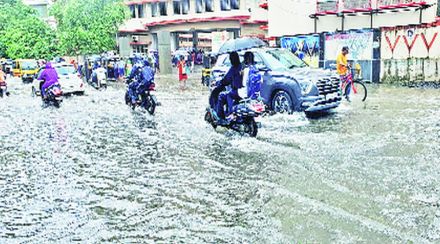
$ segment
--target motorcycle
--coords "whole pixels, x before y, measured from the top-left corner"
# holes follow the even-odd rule
[[[256,122],[256,118],[262,115],[265,111],[265,106],[262,101],[247,99],[242,100],[231,108],[231,113],[226,118],[228,123],[225,125],[219,125],[219,118],[216,113],[215,108],[220,92],[224,91],[224,87],[218,86],[212,90],[210,97],[210,106],[206,110],[205,117],[205,121],[212,125],[215,130],[218,126],[222,126],[228,129],[231,129],[238,132],[242,135],[247,134],[251,137],[256,137],[260,124]]]
[[[131,98],[129,94],[129,84],[133,81],[127,81],[127,90],[125,94],[125,100],[126,104],[130,106],[133,110],[137,107],[141,107],[148,111],[149,114],[154,115],[156,107],[159,106],[156,96],[150,92],[155,91],[155,84],[153,81],[146,90],[138,95],[138,102],[133,104],[131,100]]]
[[[95,72],[97,72],[94,75],[95,77],[91,79],[95,81],[92,81],[92,86],[93,86],[97,89],[104,88],[102,89],[106,89],[107,87],[107,79],[106,70],[102,68],[99,68],[94,71]]]
[[[8,96],[10,95],[8,91],[7,90],[7,83],[5,82],[0,82],[0,97],[1,99],[4,95]]]
[[[43,103],[48,106],[53,105],[53,106],[58,108],[62,102],[63,100],[63,93],[59,84],[54,84],[50,86],[45,90],[45,95],[43,98]]]

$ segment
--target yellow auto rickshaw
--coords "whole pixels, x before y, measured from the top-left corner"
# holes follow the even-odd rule
[[[212,80],[211,71],[212,73],[212,68],[215,63],[215,61],[212,54],[210,52],[209,54],[205,54],[203,57],[202,64],[203,62],[202,75],[202,84],[209,87],[211,84]]]
[[[13,64],[13,75],[22,79],[23,82],[31,83],[33,80],[38,71],[38,65],[36,60],[32,59],[17,59]]]

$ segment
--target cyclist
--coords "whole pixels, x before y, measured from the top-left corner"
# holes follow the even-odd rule
[[[337,72],[340,76],[340,78],[342,82],[346,82],[349,77],[350,73],[349,72],[350,65],[349,67],[347,55],[349,54],[349,48],[346,46],[345,45],[342,49],[341,53],[339,53],[336,59],[336,62]],[[345,95],[347,100],[349,100],[349,96],[351,88],[347,88],[346,94]]]

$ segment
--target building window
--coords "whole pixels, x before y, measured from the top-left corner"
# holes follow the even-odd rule
[[[167,16],[167,2],[159,2],[159,8],[161,17],[162,16]]]
[[[144,10],[143,12],[144,8],[144,6],[145,5],[142,4],[138,5],[138,18],[143,18],[144,16]]]
[[[176,15],[181,14],[188,14],[190,5],[189,0],[174,0],[173,3],[174,14]]]
[[[155,3],[151,3],[151,12],[153,17],[157,17],[159,14],[159,6],[157,2]]]
[[[204,1],[202,0],[196,0],[196,13],[203,13],[205,9],[204,6]]]
[[[131,18],[136,18],[136,12],[135,5],[130,5],[129,8],[130,8]]]
[[[173,3],[174,14],[177,15],[175,14],[180,15],[181,13],[181,5],[180,0],[174,0]]]
[[[182,2],[182,14],[188,14],[190,7],[190,0],[184,0],[180,1]]]
[[[205,0],[205,11],[208,12],[214,12],[214,7],[213,0]]]
[[[220,1],[221,10],[223,11],[227,11],[231,10],[231,7],[230,0],[220,0],[221,2]]]
[[[236,10],[240,9],[240,0],[230,0],[231,2],[231,9],[235,9]]]

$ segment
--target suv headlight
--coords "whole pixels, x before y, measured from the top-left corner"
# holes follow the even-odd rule
[[[313,87],[313,83],[311,82],[301,82],[300,85],[301,87],[302,95],[306,95],[310,93],[312,91]]]

